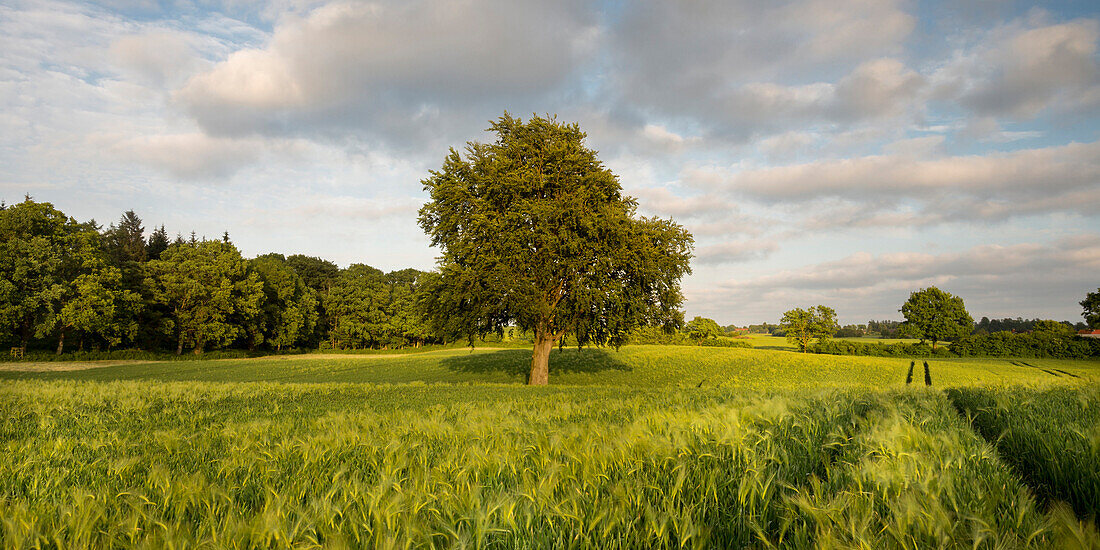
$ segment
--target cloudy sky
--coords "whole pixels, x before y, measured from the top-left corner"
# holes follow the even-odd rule
[[[900,317],[896,310],[912,290],[933,284],[963,297],[973,315],[1081,319],[1078,301],[1100,285],[1100,9],[1094,1],[1030,4],[995,0],[916,2],[882,0],[533,2],[525,0],[416,0],[388,3],[294,0],[109,1],[95,4],[5,0],[0,5],[0,195],[10,204],[28,193],[78,218],[108,223],[128,208],[172,233],[218,236],[226,229],[245,254],[300,253],[383,268],[432,268],[435,255],[414,219],[426,197],[420,183],[452,147],[487,138],[486,123],[502,114],[556,113],[561,121],[576,121],[645,213],[672,218],[691,230],[697,241],[693,275],[684,281],[687,314],[713,317],[723,324],[776,321],[785,309],[822,303],[836,307],[842,323]]]

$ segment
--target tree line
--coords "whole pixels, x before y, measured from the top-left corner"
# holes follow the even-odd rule
[[[837,323],[835,310],[821,304],[807,309],[795,308],[785,313],[778,327],[790,342],[804,352],[865,355],[911,355],[924,353],[920,348],[928,341],[932,343],[928,353],[937,351],[937,342],[952,341],[951,353],[962,355],[1025,356],[1050,357],[1086,357],[1096,355],[1100,348],[1097,343],[1076,337],[1079,329],[1100,327],[1100,290],[1088,293],[1081,305],[1086,322],[1075,325],[1067,321],[1008,319],[1001,323],[984,318],[976,324],[966,308],[962,298],[932,286],[913,292],[899,310],[906,319],[891,326],[879,324],[880,328],[889,327],[897,336],[919,339],[919,345],[872,346],[850,343],[830,344],[829,340],[835,336],[849,336]]]
[[[207,349],[228,348],[280,350],[293,347],[384,348],[414,346],[441,341],[428,327],[417,307],[431,274],[408,268],[388,273],[361,263],[342,268],[324,259],[302,255],[267,254],[245,259],[226,233],[219,239],[169,237],[163,224],[146,236],[142,221],[132,210],[104,229],[93,220],[81,223],[47,203],[28,198],[14,205],[0,204],[0,341],[22,349],[33,348],[94,350],[121,347],[201,353]]]

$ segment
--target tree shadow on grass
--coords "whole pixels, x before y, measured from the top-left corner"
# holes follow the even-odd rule
[[[478,374],[488,374],[501,373],[526,378],[531,368],[532,351],[523,349],[498,350],[492,353],[466,354],[447,357],[442,361],[442,365],[449,370],[456,372]],[[609,370],[632,371],[632,367],[624,363],[610,350],[595,348],[587,348],[578,350],[574,347],[560,350],[556,349],[551,352],[549,360],[550,375],[574,373],[586,373],[593,374]]]

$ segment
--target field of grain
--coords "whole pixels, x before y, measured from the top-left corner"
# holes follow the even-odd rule
[[[1070,487],[1096,487],[1100,366],[1098,362],[972,360],[930,361],[934,387],[903,383],[910,362],[901,359],[822,356],[758,349],[633,346],[614,350],[566,350],[551,357],[551,387],[521,386],[529,350],[446,350],[406,356],[348,357],[301,356],[234,360],[134,363],[64,371],[0,371],[0,547],[292,547],[667,548],[678,547],[1051,548],[1098,547],[1100,541],[1086,491],[1084,508]],[[1072,439],[1058,433],[1065,426],[1081,435]]]

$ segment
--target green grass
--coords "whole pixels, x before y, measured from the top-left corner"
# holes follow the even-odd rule
[[[403,386],[59,381],[8,383],[0,394],[5,452],[0,456],[0,523],[6,547],[60,544],[73,547],[147,546],[280,547],[340,546],[613,547],[719,547],[863,544],[867,547],[1052,547],[1063,538],[1094,536],[1083,525],[1064,517],[1043,513],[988,445],[968,430],[940,392],[925,389],[887,393],[852,391],[771,393],[712,390],[667,391],[620,388],[521,388],[505,386]]]
[[[663,548],[667,547],[1062,548],[1100,546],[1095,526],[1060,503],[1073,498],[1056,484],[1096,474],[1095,462],[1075,458],[1058,479],[1033,477],[1020,464],[1028,438],[1040,437],[1048,458],[1088,449],[1058,433],[1058,429],[1095,430],[1100,361],[931,360],[934,388],[904,385],[908,359],[797,354],[790,351],[629,345],[620,351],[593,349],[552,353],[550,388],[522,387],[530,350],[452,350],[345,357],[314,355],[204,361],[135,363],[67,371],[28,372],[0,369],[0,547],[314,547]],[[1012,445],[975,430],[939,387],[995,397],[1004,409],[1025,401],[1007,422],[1029,426]],[[1048,402],[1064,405],[1047,420]]]
[[[998,451],[1022,478],[1043,500],[1068,502],[1081,516],[1091,516],[1094,522],[1100,520],[1097,515],[1100,510],[1100,386],[1087,386],[1083,388],[1052,388],[1041,390],[1014,388],[995,391],[978,388],[957,388],[947,392],[957,408],[971,419],[973,427],[984,437],[995,445]]]
[[[903,387],[910,361],[898,358],[850,357],[792,353],[761,349],[731,349],[684,346],[627,346],[618,351],[610,349],[567,349],[551,353],[551,384],[560,385],[654,387],[710,387],[768,389],[804,389],[860,387],[882,389]],[[71,371],[36,372],[0,370],[0,379],[140,380],[237,382],[254,381],[323,383],[438,383],[524,383],[532,355],[529,350],[478,350],[458,349],[411,354],[352,357],[328,357],[318,354],[234,360],[134,363]],[[1029,360],[1026,364],[1006,359],[966,359],[930,360],[933,385],[939,387],[1017,384],[1074,384],[1100,380],[1100,361],[1048,360]]]

